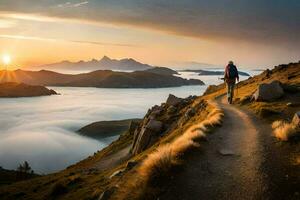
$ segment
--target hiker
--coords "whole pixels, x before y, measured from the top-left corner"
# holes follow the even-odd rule
[[[226,82],[227,86],[227,93],[228,103],[231,104],[232,104],[232,102],[234,94],[234,89],[236,81],[236,79],[238,83],[239,81],[239,77],[237,68],[234,64],[233,61],[229,61],[229,64],[226,66],[224,76],[224,81]]]

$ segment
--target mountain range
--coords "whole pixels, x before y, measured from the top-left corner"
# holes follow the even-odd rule
[[[116,59],[112,59],[106,56],[104,56],[100,59],[101,60],[93,59],[89,61],[82,61],[82,60],[77,62],[65,61],[33,67],[36,69],[43,69],[59,71],[61,70],[70,71],[88,71],[103,70],[107,70],[128,71],[141,71],[149,69],[151,69],[153,66],[146,64],[141,63],[131,58],[127,58],[118,60]]]

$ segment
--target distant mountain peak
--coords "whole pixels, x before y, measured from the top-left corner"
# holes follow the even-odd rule
[[[111,60],[108,56],[104,55],[100,61],[110,61]]]
[[[79,70],[79,71],[83,69],[92,71],[99,70],[114,70],[135,71],[139,71],[148,69],[153,67],[153,66],[146,64],[144,64],[133,59],[134,58],[116,59],[112,59],[105,55],[99,60],[95,59],[93,59],[86,61],[81,60],[77,62],[75,62],[65,61],[57,63],[48,64],[40,66],[39,67],[40,69],[63,70]]]

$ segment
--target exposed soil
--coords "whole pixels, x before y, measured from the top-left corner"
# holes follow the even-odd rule
[[[109,169],[115,167],[125,161],[129,159],[131,156],[129,152],[131,147],[131,145],[128,145],[128,146],[124,148],[113,154],[106,157],[99,162],[95,163],[94,168],[101,170],[104,170]]]
[[[292,158],[300,154],[299,144],[281,143],[272,137],[270,124],[258,119],[253,115],[225,103],[224,99],[219,103],[225,114],[223,125],[207,137],[208,141],[202,144],[202,148],[198,151],[191,153],[188,157],[185,165],[182,171],[170,178],[166,191],[158,197],[161,199],[178,199],[182,200],[197,199],[295,199],[300,199],[300,165],[292,165]]]

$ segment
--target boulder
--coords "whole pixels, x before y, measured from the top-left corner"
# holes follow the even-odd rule
[[[149,129],[155,132],[160,132],[163,126],[162,122],[152,119],[151,118],[145,127],[147,129]]]
[[[169,96],[166,102],[166,105],[169,106],[175,106],[179,103],[180,103],[182,99],[175,96],[171,94],[169,94]]]
[[[194,116],[196,112],[194,108],[190,108],[186,111],[185,116],[185,117],[189,119]]]
[[[169,108],[168,106],[167,113],[170,114],[174,114],[177,110],[178,109],[174,106],[170,106]]]
[[[138,127],[140,123],[140,120],[132,120],[130,123],[129,128],[129,132],[130,134],[134,134],[135,131]]]
[[[154,133],[150,130],[145,128],[144,126],[141,131],[138,133],[136,142],[134,146],[133,147],[133,154],[137,154],[143,151],[148,148],[151,138],[152,136],[153,138]]]
[[[283,88],[281,87],[281,83],[278,81],[274,81],[269,84],[261,84],[259,85],[257,90],[256,91],[253,95],[255,101],[272,101],[282,97],[284,94]]]
[[[284,92],[291,93],[295,93],[300,92],[300,88],[295,85],[283,84],[282,83],[282,87],[284,91]]]
[[[296,112],[293,118],[292,123],[296,125],[298,127],[300,127],[300,111]]]
[[[114,187],[109,188],[102,193],[98,199],[99,200],[106,200],[110,199],[110,198],[114,192],[118,189],[116,186],[112,186]]]
[[[132,147],[132,152],[133,154],[137,154],[143,151],[153,145],[158,139],[163,127],[163,123],[159,121],[152,119],[151,119],[143,126],[142,126],[140,130],[137,129],[135,133],[133,146]]]

